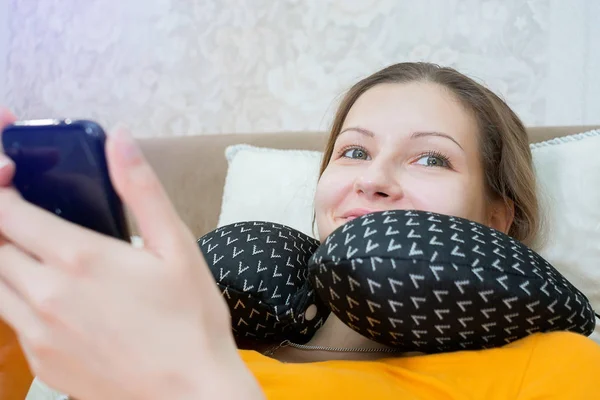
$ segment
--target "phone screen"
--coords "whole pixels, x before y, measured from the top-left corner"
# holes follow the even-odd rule
[[[26,200],[63,218],[98,232],[125,240],[130,240],[121,202],[110,181],[105,154],[105,134],[100,126],[90,121],[56,121],[52,123],[25,123],[8,126],[1,135],[5,153],[14,161],[16,168],[13,184]]]

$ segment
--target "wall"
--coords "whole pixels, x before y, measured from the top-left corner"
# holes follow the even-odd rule
[[[5,103],[6,89],[7,79],[6,75],[7,67],[7,60],[9,40],[9,0],[0,0],[0,104]]]
[[[546,102],[545,118],[541,121],[546,125],[575,124],[600,124],[600,51],[600,26],[598,22],[600,17],[600,2],[595,0],[581,0],[571,1],[553,0],[551,4],[548,33],[547,84],[545,88]]]
[[[593,0],[485,0],[425,0],[418,2],[390,0],[285,0],[205,0],[192,2],[185,0],[43,0],[12,0],[7,72],[7,103],[22,117],[82,117],[96,119],[108,127],[120,121],[130,125],[137,136],[318,129],[326,128],[340,94],[358,79],[390,63],[409,60],[428,60],[452,66],[478,79],[503,96],[528,125],[542,125],[600,123],[600,40],[600,25],[594,22],[600,12],[600,2]]]

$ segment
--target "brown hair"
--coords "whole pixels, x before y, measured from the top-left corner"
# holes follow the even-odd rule
[[[390,83],[429,82],[439,84],[455,95],[466,109],[472,111],[481,132],[480,138],[481,158],[486,180],[489,197],[503,199],[507,204],[512,200],[514,207],[514,220],[507,234],[527,245],[532,245],[540,228],[539,206],[536,191],[536,183],[526,129],[518,117],[501,98],[477,82],[453,69],[428,63],[399,63],[387,67],[363,79],[350,88],[343,98],[334,118],[318,177],[322,175],[331,158],[334,146],[349,110],[361,95],[371,88],[379,84]]]

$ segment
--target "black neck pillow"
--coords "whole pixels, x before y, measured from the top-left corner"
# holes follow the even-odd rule
[[[373,213],[353,220],[335,230],[322,244],[300,232],[279,224],[263,222],[243,222],[222,227],[200,238],[198,243],[230,309],[235,337],[270,342],[288,339],[300,343],[308,341],[331,311],[352,329],[375,341],[407,351],[431,353],[498,347],[536,332],[564,330],[590,335],[595,325],[594,313],[586,297],[540,256],[521,243],[498,231],[465,219],[427,212],[410,210]]]
[[[236,338],[270,342],[288,339],[302,343],[307,342],[321,325],[330,311],[317,296],[308,278],[308,261],[319,245],[318,241],[298,231],[280,224],[257,221],[250,221],[231,224],[217,229],[201,237],[197,242],[212,273],[230,309],[233,333]]]
[[[310,279],[319,296],[342,321],[356,331],[375,341],[404,350],[431,353],[498,347],[537,332],[564,330],[589,335],[594,331],[595,315],[587,298],[542,257],[518,241],[500,232],[469,220],[428,212],[408,210],[372,213],[353,220],[334,231],[312,256],[309,262]]]

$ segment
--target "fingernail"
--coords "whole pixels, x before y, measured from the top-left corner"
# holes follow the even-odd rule
[[[4,169],[12,164],[12,162],[9,158],[2,154],[0,154],[0,170]]]
[[[129,126],[123,122],[118,122],[113,126],[111,130],[110,129],[111,134],[116,134],[124,130],[125,131],[130,132]]]
[[[124,159],[129,162],[136,161],[142,157],[142,153],[133,137],[130,135],[126,129],[118,129],[116,132],[117,139],[119,144],[119,151]]]

